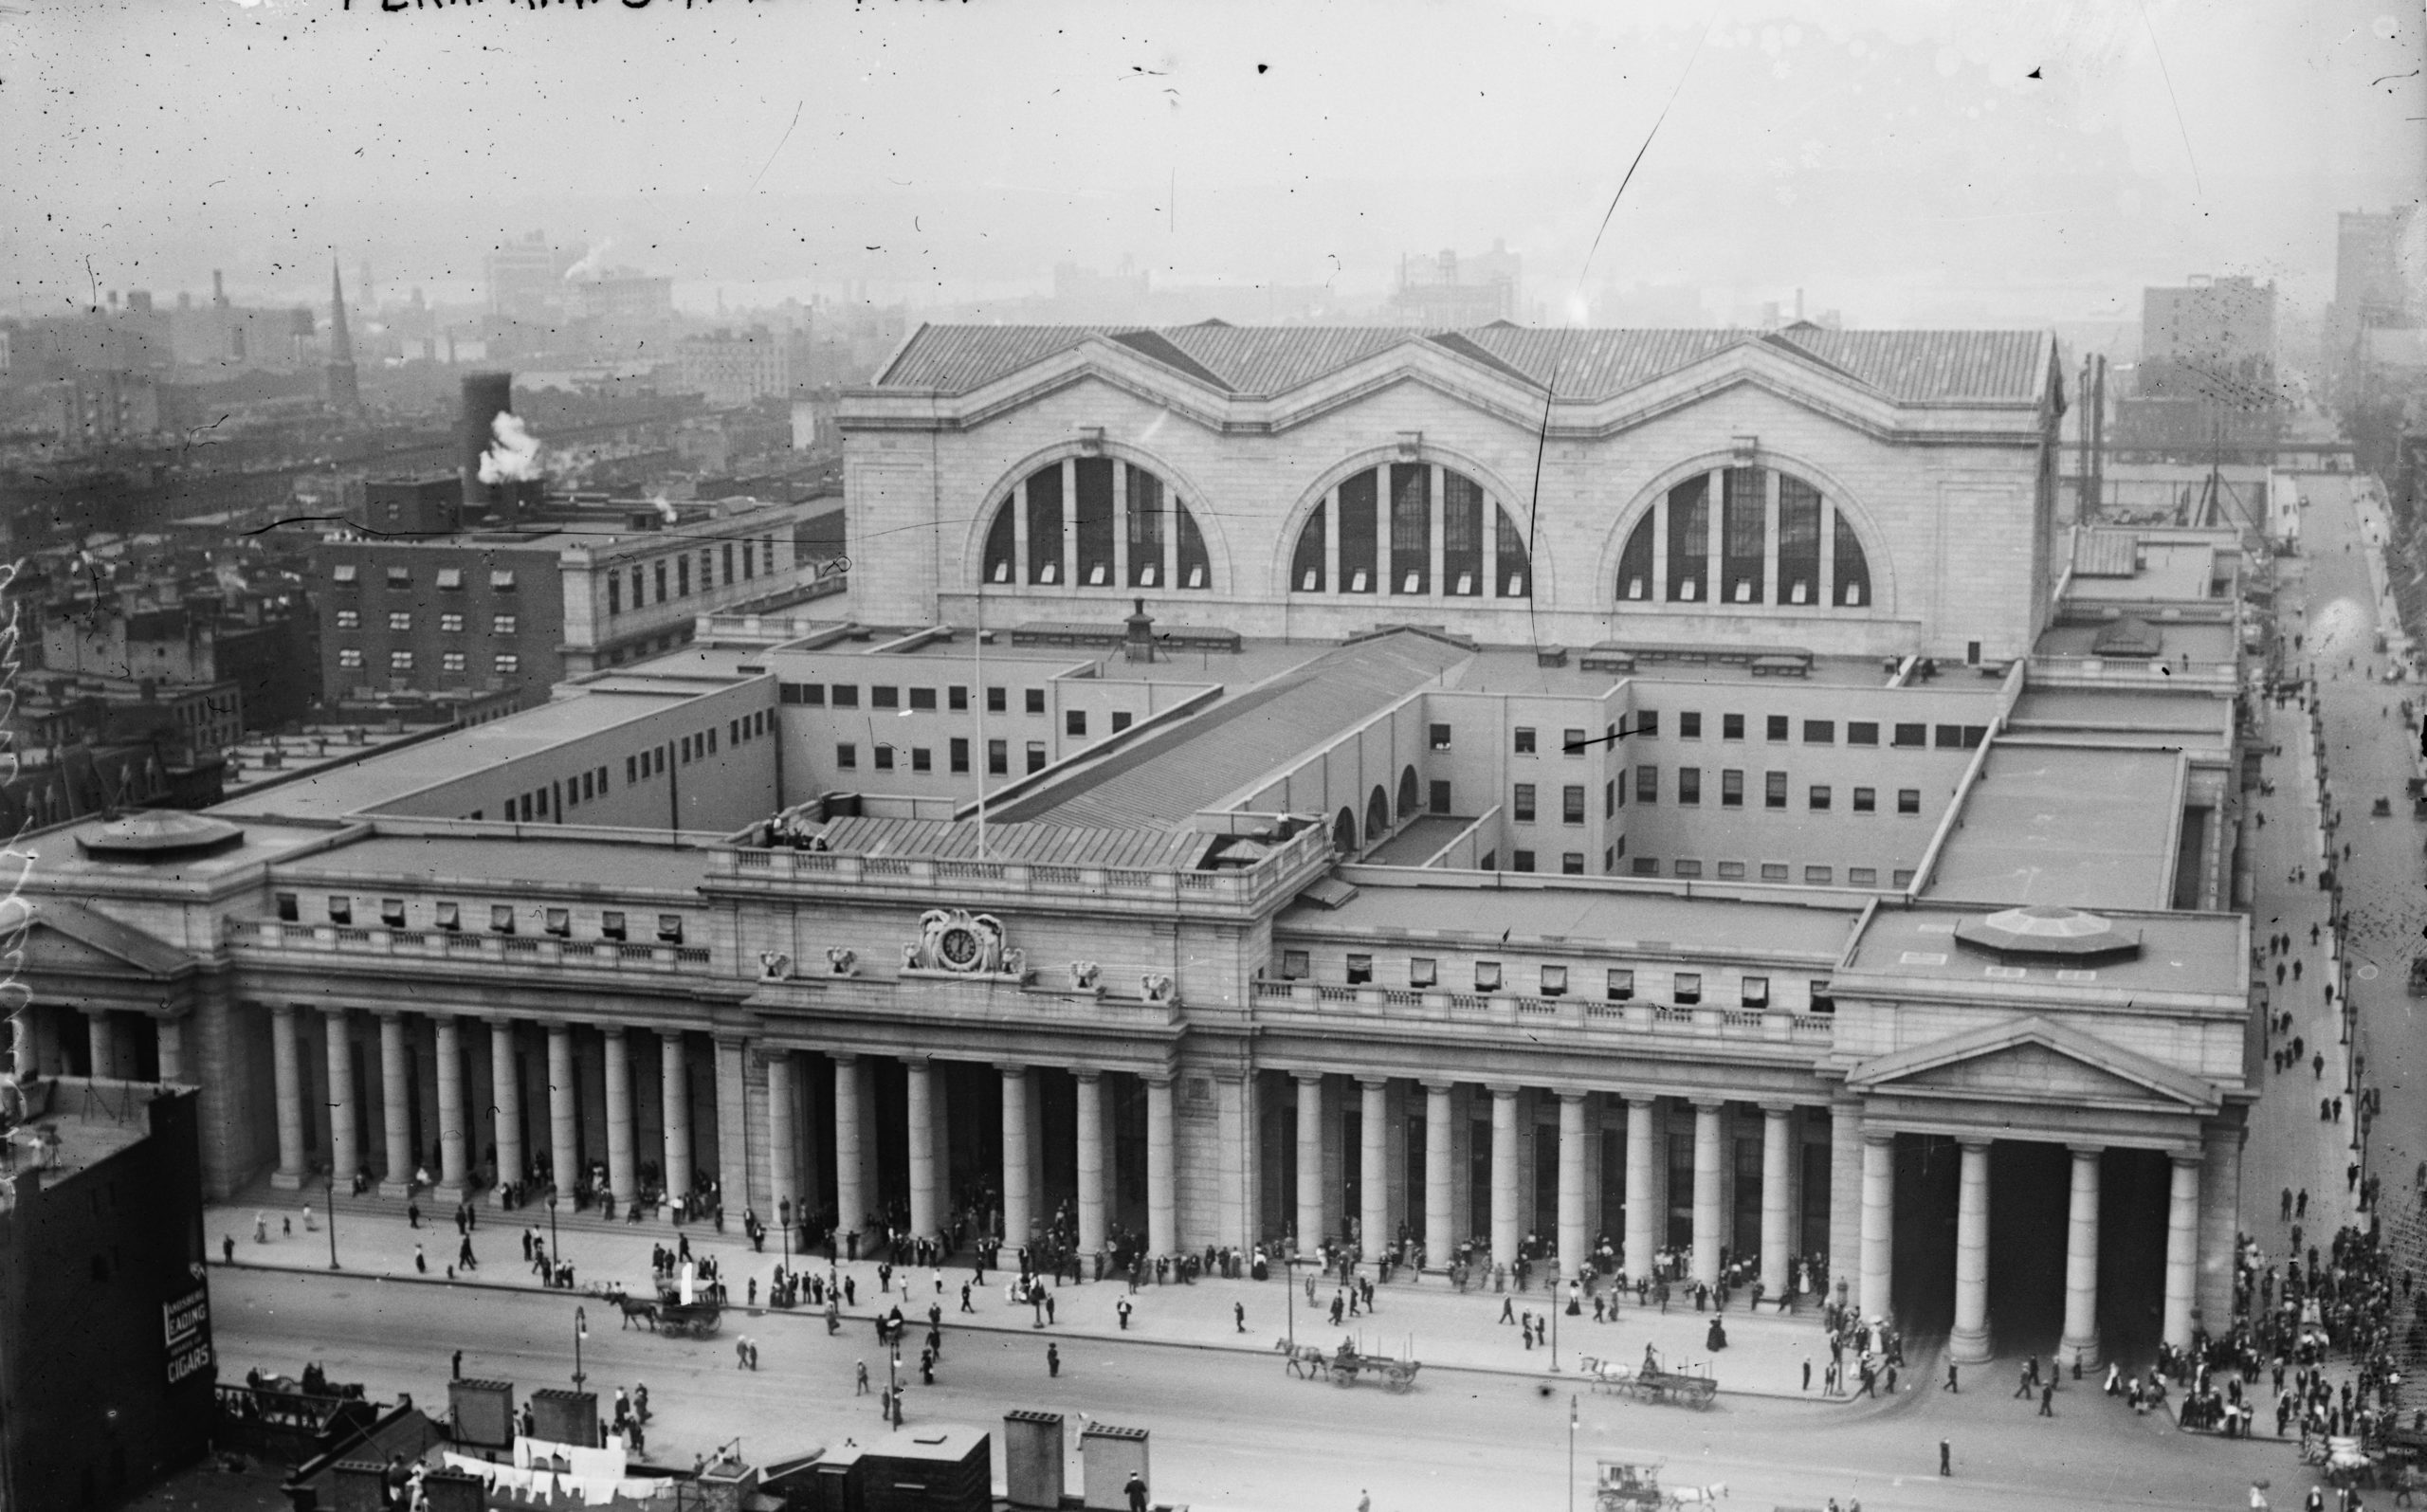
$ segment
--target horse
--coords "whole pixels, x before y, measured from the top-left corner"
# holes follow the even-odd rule
[[[1328,1378],[1330,1372],[1330,1360],[1320,1348],[1312,1345],[1292,1346],[1286,1338],[1275,1339],[1274,1350],[1285,1355],[1286,1368],[1301,1378],[1311,1379],[1319,1375]]]
[[[1725,1483],[1721,1482],[1700,1486],[1679,1486],[1670,1491],[1670,1501],[1675,1505],[1712,1504],[1728,1495]]]
[[[636,1320],[646,1323],[651,1331],[657,1331],[660,1316],[659,1304],[653,1301],[635,1299],[618,1290],[610,1297],[619,1309],[625,1329],[631,1327]]]

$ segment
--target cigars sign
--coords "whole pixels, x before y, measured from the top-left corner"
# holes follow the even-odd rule
[[[197,1285],[181,1296],[163,1303],[164,1329],[167,1357],[167,1382],[173,1387],[211,1367],[214,1358],[210,1334],[207,1285]]]

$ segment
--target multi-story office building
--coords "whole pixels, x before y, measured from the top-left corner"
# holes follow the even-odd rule
[[[596,1164],[620,1200],[698,1190],[859,1231],[880,1215],[931,1232],[959,1213],[1015,1236],[1067,1210],[1085,1248],[1410,1240],[1435,1266],[1469,1242],[1505,1258],[1535,1237],[1571,1266],[1605,1239],[1631,1269],[1674,1246],[1701,1277],[1750,1257],[1774,1296],[1809,1283],[1983,1354],[1990,1345],[2137,1352],[2229,1311],[2252,1004],[2238,802],[2238,543],[2227,533],[2056,533],[2051,510],[2061,388],[2047,337],[2024,333],[1259,331],[924,330],[841,410],[853,558],[849,612],[704,615],[685,653],[587,677],[540,707],[235,800],[177,836],[178,865],[133,865],[79,827],[33,885],[113,922],[101,959],[36,926],[17,1064],[70,1071],[135,1042],[198,1086],[212,1189],[362,1168],[398,1182],[429,1157],[446,1193],[530,1168],[569,1191]],[[82,1014],[72,988],[98,976],[127,1011]],[[2065,1236],[1991,1251],[1991,1233]]]

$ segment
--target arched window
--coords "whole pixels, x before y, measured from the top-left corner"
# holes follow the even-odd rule
[[[1333,828],[1333,843],[1336,850],[1342,854],[1353,854],[1357,848],[1357,827],[1355,815],[1350,809],[1343,807],[1337,814]]]
[[[1419,798],[1419,787],[1417,775],[1414,767],[1410,765],[1404,768],[1398,782],[1397,806],[1398,820],[1403,823],[1416,816]]]
[[[1620,552],[1614,595],[1620,604],[1713,604],[1731,607],[1767,603],[1806,608],[1868,608],[1873,599],[1866,551],[1852,521],[1808,481],[1773,468],[1730,466],[1698,474],[1675,484],[1634,523]]]
[[[1366,808],[1365,826],[1368,842],[1376,840],[1389,829],[1391,821],[1389,798],[1385,790],[1378,784],[1371,791]]]
[[[1392,463],[1351,475],[1307,513],[1293,547],[1289,571],[1290,592],[1461,597],[1524,597],[1531,592],[1530,561],[1523,533],[1475,481],[1451,468],[1424,463]]]
[[[1208,590],[1211,586],[1210,559],[1203,536],[1190,510],[1159,477],[1144,467],[1102,457],[1076,457],[1047,465],[1018,483],[997,506],[986,533],[981,568],[986,586],[1074,584],[1083,588]]]

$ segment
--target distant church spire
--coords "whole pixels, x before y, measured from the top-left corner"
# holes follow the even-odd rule
[[[337,260],[332,258],[332,321],[327,362],[327,400],[331,409],[342,414],[355,414],[360,410],[357,375],[347,322],[341,279]]]

